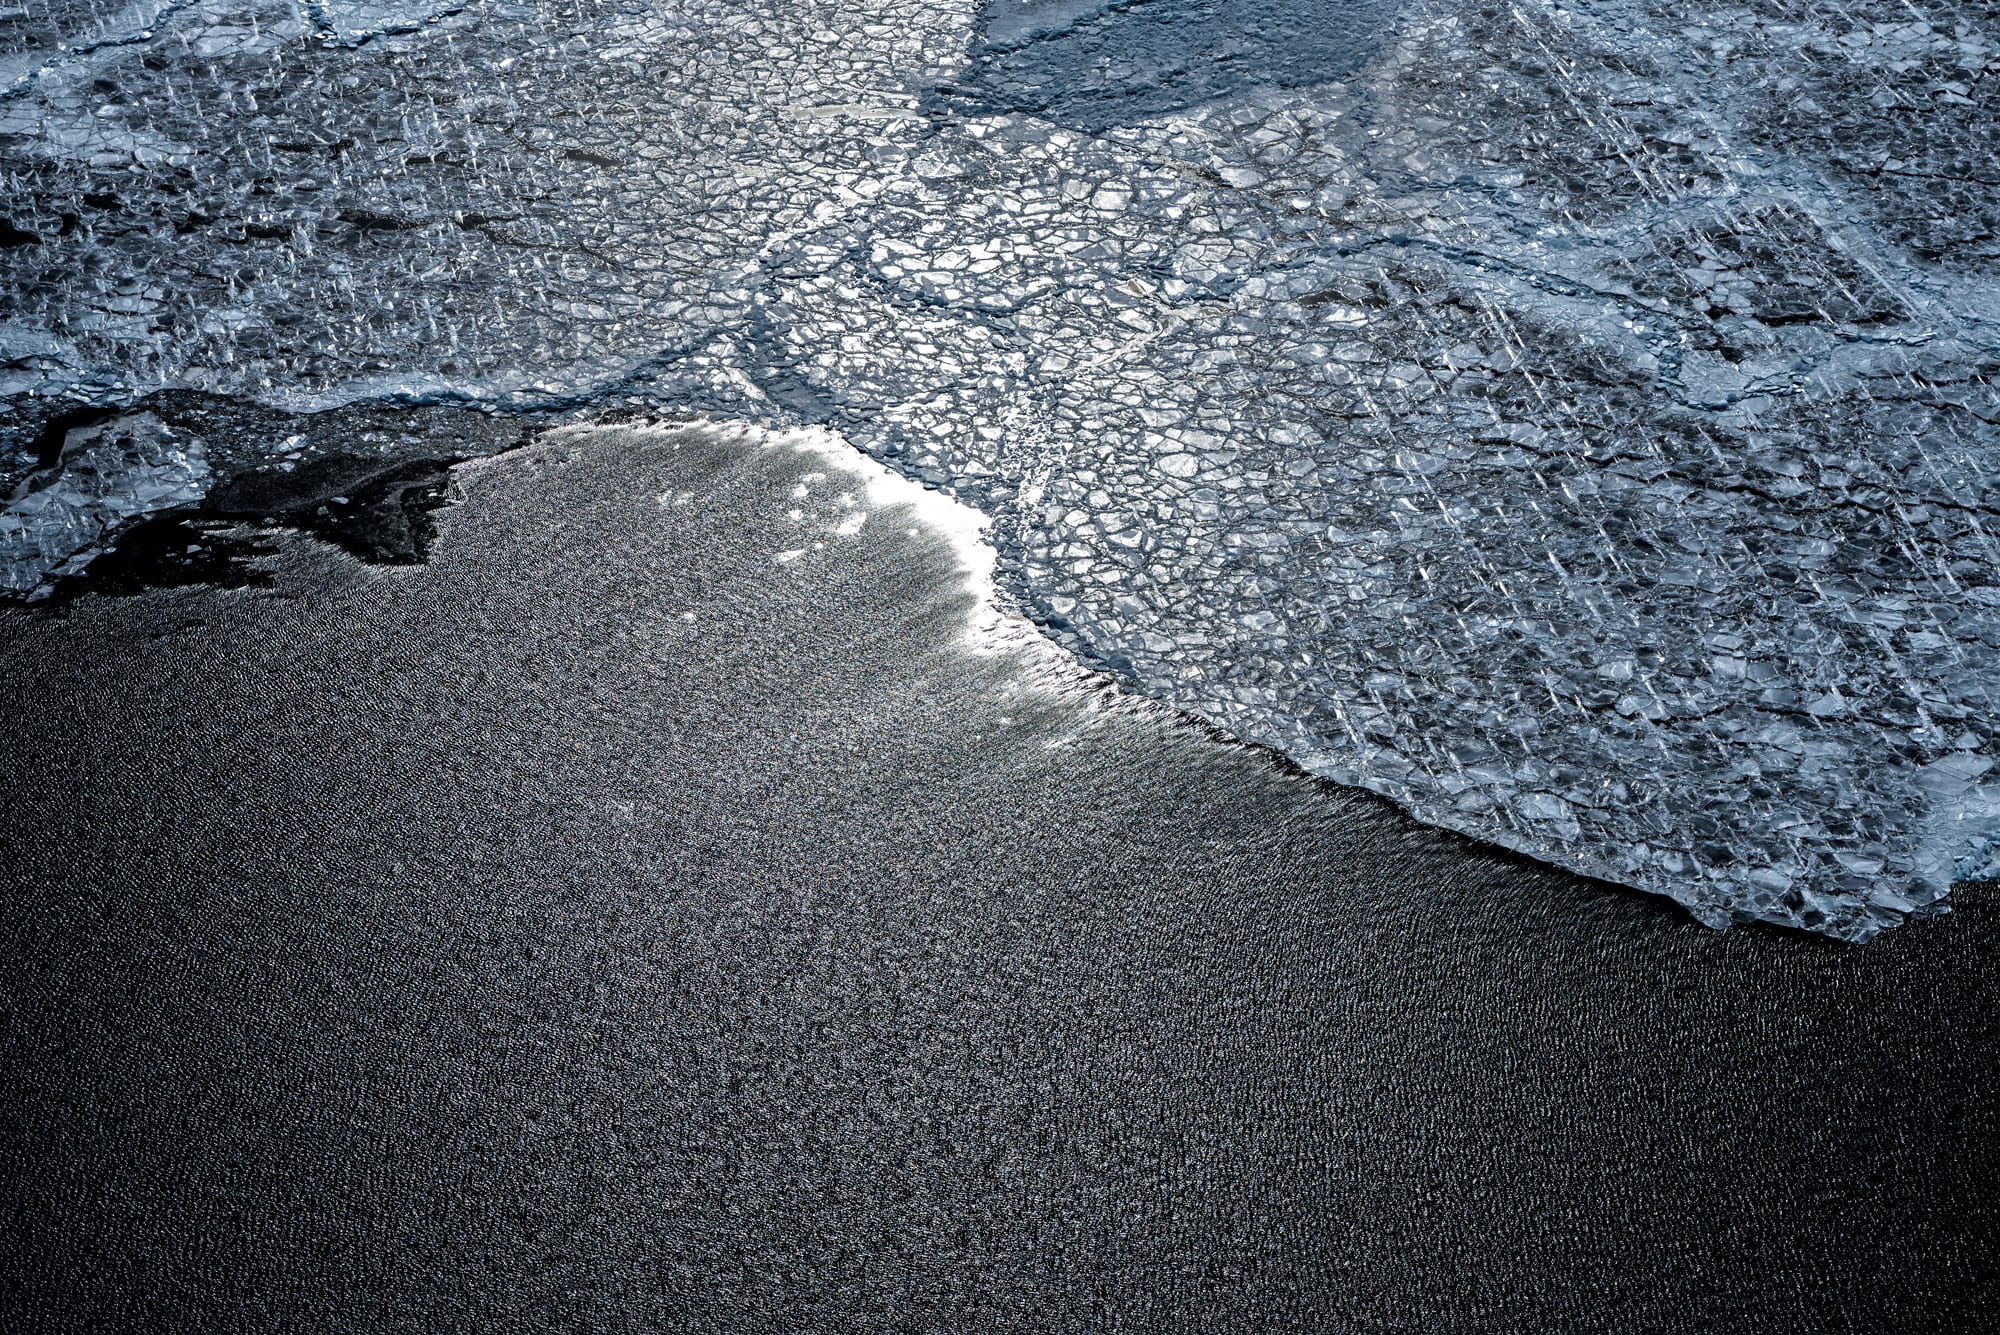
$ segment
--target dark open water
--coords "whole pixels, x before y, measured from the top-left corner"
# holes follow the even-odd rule
[[[1080,696],[1021,685],[1024,659],[967,653],[949,549],[882,514],[835,541],[839,478],[793,495],[812,459],[659,437],[539,446],[468,475],[430,566],[371,568],[301,538],[270,589],[164,591],[2,619],[0,1008],[5,1322],[10,1331],[1788,1331],[1973,1329],[1994,1300],[1999,908],[1977,899],[1860,948],[1763,928],[1714,933],[1669,904],[1479,849],[1154,711],[1089,712]]]

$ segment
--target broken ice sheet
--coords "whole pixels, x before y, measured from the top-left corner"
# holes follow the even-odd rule
[[[199,503],[209,484],[210,472],[200,441],[181,440],[153,414],[141,412],[76,427],[65,433],[57,462],[22,481],[0,509],[0,590],[31,595],[45,592],[54,579],[84,569],[107,536],[139,516]]]
[[[1759,918],[1863,939],[1994,866],[2000,785],[1990,781],[2000,580],[1992,547],[2000,303],[2000,97],[1992,4],[1659,3],[1135,4],[689,0],[467,5],[452,16],[203,0],[0,101],[10,243],[0,250],[0,323],[46,334],[52,353],[10,359],[8,386],[99,400],[179,384],[304,408],[367,394],[514,406],[652,405],[831,427],[908,476],[950,490],[992,516],[998,580],[1066,644],[1149,691],[1446,826],[1682,901],[1712,924]]]

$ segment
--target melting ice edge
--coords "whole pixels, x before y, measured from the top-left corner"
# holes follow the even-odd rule
[[[825,424],[904,474],[950,490],[993,517],[1001,582],[1061,642],[1166,700],[1446,827],[1678,900],[1712,925],[1757,918],[1859,939],[1942,902],[1951,881],[2000,871],[1993,695],[2000,623],[1993,460],[2000,441],[2000,3],[1781,0],[1358,4],[1327,0],[1136,0],[1126,5],[674,0],[453,6],[152,0],[107,17],[63,0],[0,8],[0,497],[0,586],[31,592],[126,520],[220,486],[223,447],[136,417],[48,460],[26,447],[56,411],[179,387],[300,409],[370,398],[522,408],[661,405],[781,425]]]

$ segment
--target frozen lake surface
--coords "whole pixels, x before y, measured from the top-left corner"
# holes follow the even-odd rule
[[[1712,925],[1756,918],[1863,940],[1996,866],[2000,564],[1993,547],[2000,341],[2000,6],[1915,0],[1361,5],[1247,0],[979,4],[746,0],[430,6],[195,0],[105,9],[22,0],[0,11],[0,584],[26,596],[87,561],[118,523],[191,502],[245,468],[311,457],[279,411],[372,401],[556,412],[691,411],[785,427],[819,425],[991,516],[1000,586],[1081,658],[1325,776],[1381,792],[1424,820],[1678,900]],[[271,408],[273,429],[203,434],[151,400],[184,389]]]

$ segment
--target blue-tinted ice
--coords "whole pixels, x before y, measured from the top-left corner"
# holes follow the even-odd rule
[[[2000,439],[2000,4],[1911,0],[1352,5],[1217,0],[994,4],[990,33],[974,0],[630,0],[396,8],[214,0],[151,7],[139,27],[80,7],[22,1],[1,24],[0,391],[24,434],[49,396],[111,402],[172,384],[302,406],[373,394],[493,404],[671,405],[783,424],[823,421],[906,473],[954,490],[995,517],[1001,577],[1057,637],[1155,694],[1446,826],[1682,901],[1708,923],[1760,918],[1859,939],[1939,901],[1951,879],[1993,871],[2000,582],[1992,469]]]

